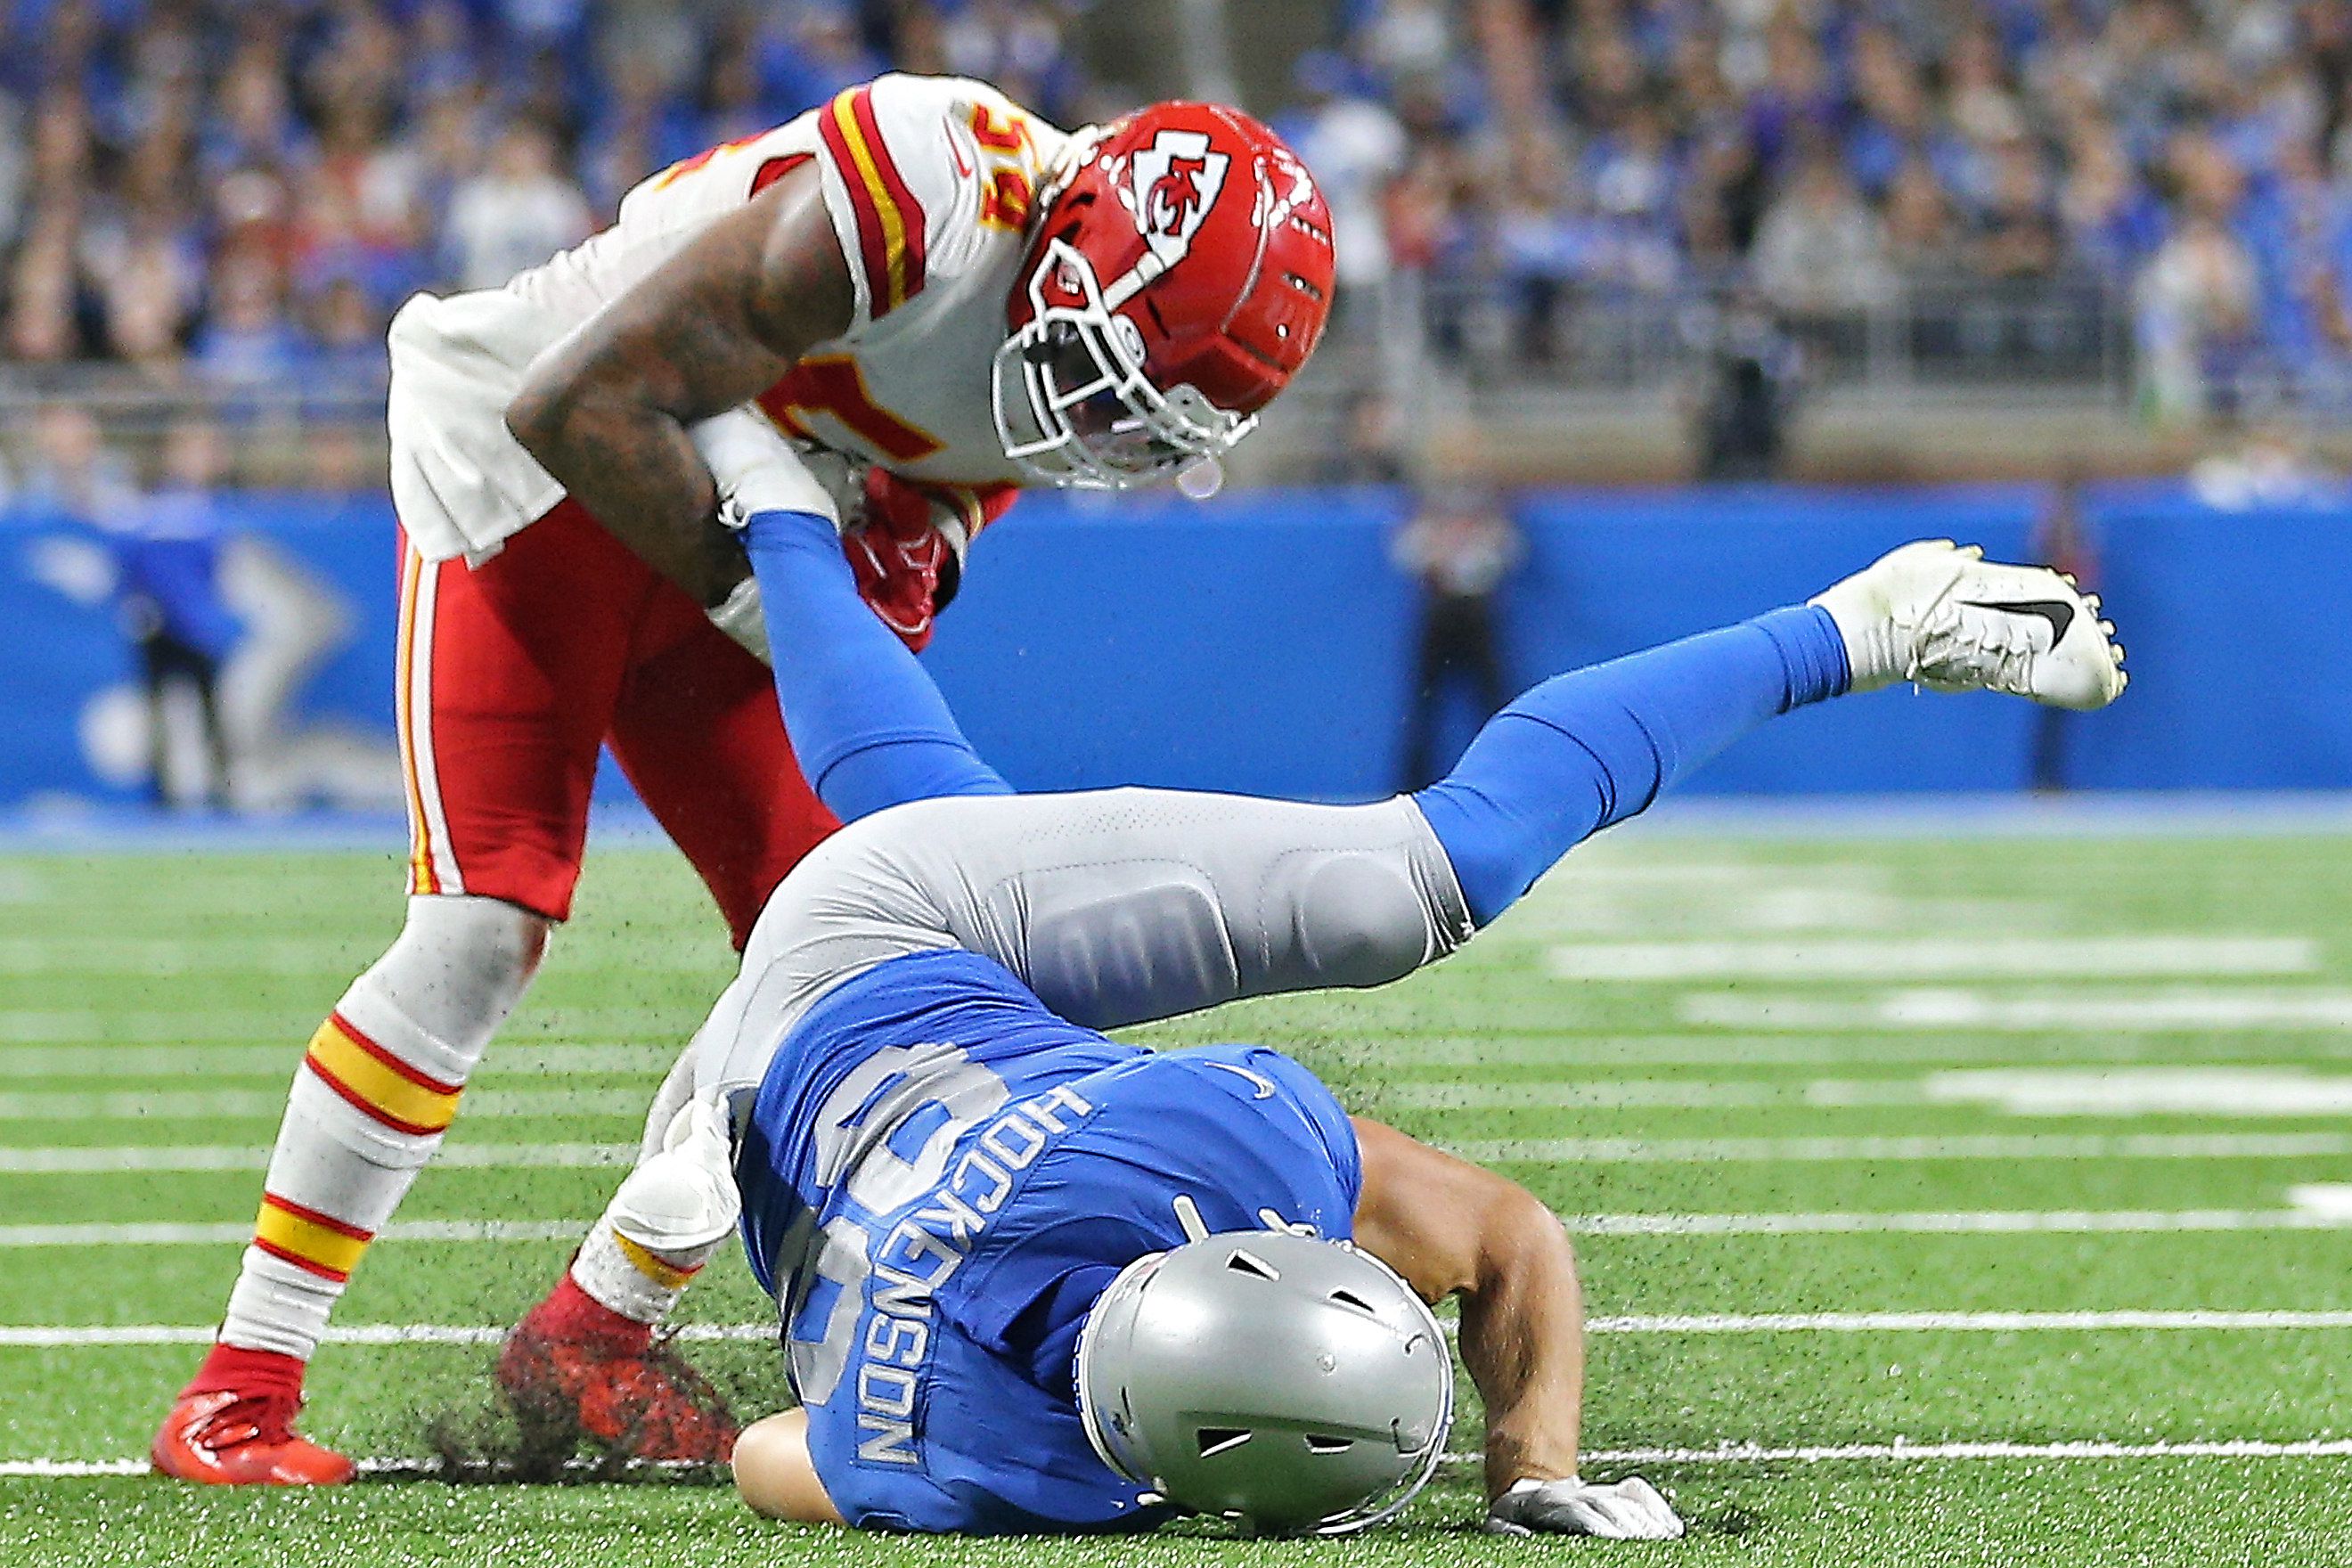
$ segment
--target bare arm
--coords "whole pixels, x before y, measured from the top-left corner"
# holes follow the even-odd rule
[[[716,492],[709,472],[687,435],[688,425],[739,405],[770,388],[814,345],[846,331],[854,308],[854,287],[811,165],[786,174],[738,210],[720,219],[536,362],[507,412],[508,426],[529,452],[625,545],[705,605],[717,605],[749,573],[740,550],[715,520]]]
[[[1570,1243],[1558,1221],[1541,1203],[1517,1184],[1367,1119],[1355,1118],[1363,1166],[1363,1186],[1355,1219],[1357,1242],[1396,1269],[1425,1300],[1460,1296],[1462,1358],[1486,1405],[1486,1481],[1490,1500],[1520,1479],[1554,1479],[1576,1474],[1583,1368],[1582,1305]]]
[[[793,1522],[842,1524],[845,1522],[823,1489],[808,1448],[806,1411],[793,1408],[755,1422],[740,1434],[733,1455],[733,1470],[740,1494],[747,1505],[763,1516]]]

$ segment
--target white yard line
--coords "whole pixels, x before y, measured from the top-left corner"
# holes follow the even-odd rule
[[[1685,1139],[1592,1138],[1467,1140],[1448,1144],[1456,1154],[1477,1163],[1683,1163],[1717,1162],[1906,1162],[1950,1160],[2267,1159],[2352,1156],[2352,1133],[2313,1132],[2266,1134],[1977,1134],[1868,1137],[1738,1137]],[[138,1173],[255,1171],[266,1169],[271,1150],[261,1146],[0,1147],[0,1174],[98,1174]],[[631,1163],[638,1151],[634,1143],[463,1143],[441,1151],[435,1163],[442,1168],[577,1168]]]
[[[0,1327],[0,1348],[110,1348],[212,1343],[216,1326],[145,1324],[115,1326]],[[361,1324],[330,1326],[324,1336],[324,1342],[362,1346],[425,1345],[486,1346],[501,1342],[512,1325],[419,1325]],[[690,1342],[774,1341],[779,1331],[775,1323],[737,1325],[690,1324],[678,1329],[677,1337]]]
[[[256,938],[243,934],[193,937],[97,936],[0,937],[0,973],[17,975],[134,975],[145,977],[212,973],[305,975],[350,973],[373,957],[373,939],[362,937]],[[634,931],[625,935],[572,937],[564,944],[568,962],[583,968],[625,960],[632,968],[674,973],[722,971],[725,950],[719,944],[697,938],[651,939]]]
[[[1363,1092],[1370,1102],[1405,1108],[1444,1110],[1563,1110],[1627,1109],[1769,1109],[1990,1106],[2008,1115],[2031,1118],[2173,1116],[2305,1119],[2352,1116],[2352,1073],[2321,1074],[2302,1066],[2250,1063],[2231,1066],[2027,1067],[1942,1070],[1917,1077],[1795,1080],[1602,1079],[1576,1082],[1548,1080],[1375,1084]]]
[[[2235,1064],[2228,1066],[2093,1068],[2021,1068],[1941,1071],[1930,1074],[1916,1086],[1925,1100],[1935,1104],[1986,1104],[2011,1116],[2033,1118],[2162,1116],[2305,1120],[2352,1117],[2352,1074],[2317,1074],[2304,1067]],[[1822,1084],[1809,1097],[1816,1103],[1885,1103],[1884,1100],[1840,1100],[1838,1086]]]
[[[1669,1080],[1606,1080],[1588,1083],[1549,1082],[1375,1083],[1360,1091],[1363,1100],[1374,1106],[1441,1110],[1587,1110],[1654,1108],[1689,1109],[1802,1108],[1805,1084],[1697,1082]],[[1906,1103],[1920,1103],[1923,1096],[1912,1087]],[[1899,1090],[1910,1086],[1898,1082],[1886,1088]]]
[[[2107,937],[1819,938],[1696,942],[1582,942],[1554,947],[1547,956],[1547,970],[1557,979],[1589,981],[1670,982],[1708,979],[1821,980],[2088,978],[2101,980],[2197,976],[2286,975],[2310,973],[2320,966],[2319,945],[2308,938],[2156,935]]]
[[[2034,1312],[1888,1312],[1600,1316],[1587,1321],[1590,1333],[1621,1335],[2202,1331],[2326,1331],[2352,1330],[2352,1310],[2124,1310]],[[0,1348],[115,1348],[210,1343],[216,1330],[211,1325],[119,1325],[115,1326],[0,1326]],[[509,1326],[362,1324],[331,1326],[326,1342],[366,1346],[427,1345],[485,1346],[501,1342]],[[778,1332],[775,1323],[686,1325],[677,1336],[688,1342],[772,1341]]]
[[[2330,1331],[2352,1329],[2352,1310],[2125,1310],[2066,1311],[1949,1311],[1599,1316],[1587,1321],[1587,1331],[1598,1334],[1722,1334],[2188,1331]]]
[[[1563,1215],[1562,1223],[1572,1234],[1616,1237],[1895,1234],[1949,1235],[2231,1233],[2352,1230],[2352,1185],[2315,1184],[2290,1189],[2291,1208],[2255,1210],[1935,1211]],[[240,1244],[250,1237],[247,1223],[102,1222],[0,1226],[0,1248]],[[592,1220],[396,1220],[380,1235],[379,1240],[501,1243],[578,1238]]]
[[[2307,1184],[2290,1187],[2288,1200],[2296,1209],[2320,1218],[2352,1225],[2352,1184]]]
[[[0,1122],[183,1120],[278,1120],[286,1110],[287,1097],[283,1089],[169,1091],[127,1090],[106,1092],[58,1091],[0,1092]],[[642,1116],[652,1096],[649,1089],[595,1089],[561,1086],[508,1087],[494,1085],[475,1088],[464,1100],[465,1115],[471,1119],[559,1116]]]
[[[295,1026],[283,1014],[247,1010],[103,1013],[93,1009],[0,1009],[0,1045],[52,1044],[106,1045],[115,1041],[202,1041],[243,1040],[294,1031]]]
[[[2231,1439],[2127,1444],[2104,1441],[2035,1443],[1995,1441],[1865,1444],[1777,1447],[1730,1444],[1714,1448],[1634,1448],[1585,1451],[1583,1459],[1599,1464],[1719,1464],[1843,1461],[1939,1462],[2016,1459],[2274,1458],[2352,1458],[2352,1439],[2315,1439],[2287,1441]]]
[[[341,939],[256,938],[222,936],[192,938],[104,937],[18,937],[0,938],[0,973],[21,975],[60,974],[104,974],[174,975],[199,973],[301,974],[344,968],[368,962],[360,942]]]
[[[2272,1459],[2325,1459],[2352,1458],[2352,1439],[2269,1440],[2231,1439],[2129,1444],[2100,1441],[2032,1443],[2000,1441],[1927,1442],[1784,1447],[1731,1443],[1706,1448],[1653,1447],[1585,1450],[1583,1460],[1597,1465],[1723,1465],[1843,1462],[1937,1463],[2010,1460]],[[147,1474],[151,1465],[143,1458],[85,1460],[27,1458],[0,1460],[0,1479],[91,1479]],[[382,1458],[362,1460],[359,1468],[367,1473],[410,1473],[425,1469],[425,1460]],[[1445,1456],[1450,1464],[1477,1463],[1484,1455],[1463,1451]]]
[[[1927,1030],[1908,1026],[1870,1031],[1855,1026],[1824,1031],[1651,1035],[1637,1028],[1465,1036],[1375,1033],[1332,1039],[1322,1047],[1360,1071],[1401,1066],[1475,1069],[1506,1066],[1548,1069],[1559,1076],[1672,1067],[1746,1067],[1984,1064],[2042,1065],[2166,1062],[2205,1066],[2240,1055],[2276,1056],[2276,1041],[2176,1040],[2117,1031],[2068,1031],[2062,1053],[2044,1042],[2017,1037],[2018,1031]],[[2340,1041],[2297,1045],[2327,1058],[2352,1054]],[[1683,998],[1685,1011],[1717,994]],[[0,1074],[6,1071],[9,1053],[0,1051]]]
[[[2198,1233],[2330,1230],[2352,1228],[2352,1200],[2332,1208],[2318,1205],[2271,1210],[1857,1212],[1592,1215],[1561,1216],[1572,1234],[1609,1237],[1698,1237],[1885,1234],[1957,1235]]]
[[[2268,1134],[1971,1134],[1865,1137],[1735,1137],[1680,1139],[1586,1138],[1448,1141],[1446,1148],[1473,1163],[1679,1163],[1723,1161],[1852,1162],[1902,1162],[1953,1160],[2244,1159],[2305,1158],[2352,1155],[2352,1133],[2313,1132]]]
[[[97,1174],[146,1172],[261,1171],[267,1168],[271,1152],[268,1147],[185,1145],[182,1146],[0,1148],[0,1174]],[[435,1158],[436,1166],[446,1168],[570,1168],[629,1163],[638,1155],[637,1144],[544,1143],[470,1143],[444,1148]]]
[[[1802,994],[1696,993],[1681,997],[1677,1011],[1684,1022],[1752,1030],[1881,1032],[1915,1030],[2052,1033],[2270,1031],[2352,1031],[2352,992],[2298,988],[2179,988],[2105,995],[1991,994],[1965,988],[1916,988],[1891,991],[1864,1001],[1826,1001]]]
[[[318,1024],[317,1016],[278,1010],[166,1010],[24,1009],[0,1009],[0,1045],[100,1045],[200,1041],[247,1041],[281,1037],[297,1045]],[[685,1035],[699,1021],[687,1009],[581,1006],[536,1009],[505,1033],[519,1045],[546,1036]]]
[[[250,1239],[254,1228],[250,1223],[143,1223],[131,1222],[0,1226],[0,1248],[205,1245],[239,1245]],[[593,1221],[456,1221],[393,1222],[378,1234],[377,1241],[504,1242],[580,1239]]]
[[[305,1040],[289,1035],[283,1044],[165,1046],[91,1044],[83,1046],[0,1047],[0,1079],[157,1079],[236,1077],[289,1079],[303,1056]],[[674,1040],[656,1038],[646,1043],[599,1042],[572,1045],[492,1044],[485,1060],[483,1074],[660,1074],[674,1063],[684,1047],[684,1036]]]

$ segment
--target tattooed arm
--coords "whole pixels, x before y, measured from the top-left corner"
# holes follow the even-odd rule
[[[710,474],[687,434],[688,425],[742,404],[772,386],[811,346],[846,331],[854,307],[854,285],[822,201],[816,171],[810,165],[786,175],[703,233],[537,361],[505,416],[514,436],[611,533],[706,606],[719,605],[749,571],[740,549],[715,520],[716,494]]]

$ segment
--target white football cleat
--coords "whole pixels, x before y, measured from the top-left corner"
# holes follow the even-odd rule
[[[2091,711],[2111,703],[2127,684],[2113,625],[2100,618],[2098,598],[2079,593],[2071,579],[2049,568],[1987,563],[1979,547],[1925,540],[1903,546],[1809,601],[1826,609],[1846,642],[1853,691],[1865,691],[1906,680],[1937,691],[1993,690],[2065,709]]]

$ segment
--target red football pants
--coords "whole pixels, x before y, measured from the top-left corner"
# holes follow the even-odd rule
[[[765,900],[791,868],[839,825],[805,784],[790,747],[765,667],[709,624],[702,611],[567,499],[481,565],[424,562],[403,536],[397,706],[412,831],[411,891],[495,897],[555,920],[567,919],[581,865],[599,747],[607,744],[647,807],[703,877],[740,948]]]

